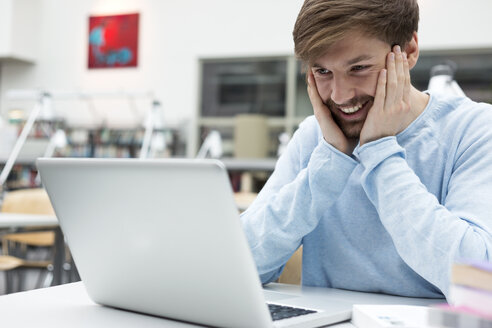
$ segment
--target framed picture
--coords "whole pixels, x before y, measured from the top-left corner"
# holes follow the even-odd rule
[[[88,54],[88,69],[101,68],[110,68],[137,67],[138,57],[139,13],[129,14],[106,16],[89,16],[89,23]]]

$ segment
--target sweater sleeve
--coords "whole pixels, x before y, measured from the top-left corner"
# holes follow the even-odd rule
[[[362,185],[368,197],[376,208],[382,223],[391,236],[397,250],[401,257],[413,270],[440,289],[447,297],[450,278],[450,268],[457,258],[489,260],[492,252],[492,219],[491,215],[492,177],[490,147],[479,142],[462,154],[461,158],[455,163],[444,200],[440,202],[421,182],[419,178],[409,166],[405,158],[405,151],[397,142],[395,137],[388,137],[366,144],[355,151],[364,168],[361,180]]]
[[[300,246],[303,237],[312,231],[317,225],[321,216],[336,200],[343,190],[349,176],[357,164],[355,160],[337,150],[322,139],[312,138],[313,132],[308,130],[314,128],[301,125],[288,146],[285,153],[278,161],[274,171],[255,201],[241,216],[242,224],[263,284],[275,280],[294,251]],[[313,146],[309,146],[307,140],[311,140]]]

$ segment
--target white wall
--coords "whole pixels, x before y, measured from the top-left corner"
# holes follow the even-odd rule
[[[419,31],[420,45],[422,49],[450,49],[473,48],[492,48],[492,0],[418,0],[420,8],[420,22]]]
[[[156,99],[162,101],[166,120],[172,124],[192,120],[197,109],[198,81],[198,57],[246,56],[291,54],[293,50],[292,29],[303,0],[66,0],[23,0],[37,2],[40,9],[38,16],[41,21],[35,30],[41,43],[35,56],[36,64],[31,66],[23,64],[3,63],[0,77],[1,111],[4,116],[11,108],[29,108],[29,103],[8,101],[5,96],[6,90],[33,88],[53,90],[110,91],[116,90],[135,91],[153,91]],[[420,0],[421,11],[420,44],[423,49],[433,49],[471,47],[492,47],[491,0]],[[136,68],[87,70],[88,16],[94,15],[127,13],[140,12],[139,64]],[[141,119],[149,101],[145,99],[137,102],[139,114],[135,115],[126,101],[101,101],[96,103],[97,117],[90,116],[86,103],[78,101],[63,101],[55,104],[55,109],[73,122],[89,123],[104,119],[110,124],[119,125]]]
[[[168,120],[175,122],[192,117],[195,111],[197,95],[198,57],[274,54],[287,54],[292,52],[291,30],[301,4],[301,0],[254,0],[242,1],[220,0],[166,0],[106,0],[79,1],[75,0],[32,0],[44,2],[41,15],[42,21],[37,32],[42,41],[35,66],[4,64],[1,79],[2,94],[8,89],[23,88],[37,88],[53,90],[101,90],[154,91],[156,98],[162,101]],[[87,70],[88,15],[128,13],[140,12],[139,64],[137,68]],[[20,103],[12,104],[3,97],[2,106],[3,113]]]
[[[8,53],[11,47],[11,41],[12,19],[12,14],[13,6],[11,1],[1,0],[0,3],[0,39],[3,42],[0,42],[0,54],[4,54]]]

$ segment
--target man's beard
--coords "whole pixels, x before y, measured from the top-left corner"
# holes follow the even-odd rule
[[[366,116],[363,117],[355,121],[348,121],[342,118],[338,104],[334,103],[331,99],[327,99],[329,100],[324,104],[329,108],[335,122],[340,128],[344,134],[348,139],[359,139],[361,131],[365,121]],[[368,96],[364,96],[362,97],[354,98],[348,102],[344,103],[341,107],[350,107],[355,106],[359,104],[365,104],[370,101],[369,105],[373,103],[374,97]],[[359,109],[363,110],[364,108]]]

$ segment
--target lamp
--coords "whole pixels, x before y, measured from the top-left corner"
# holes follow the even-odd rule
[[[144,159],[149,157],[152,158],[158,153],[156,152],[163,152],[166,148],[166,142],[164,132],[164,122],[163,113],[161,105],[159,101],[154,100],[152,103],[151,109],[148,111],[145,123],[145,131],[139,158]]]
[[[6,94],[11,98],[26,98],[26,96],[36,96],[37,100],[18,138],[0,174],[0,186],[3,187],[14,164],[26,140],[28,135],[32,128],[34,123],[40,114],[42,118],[47,119],[52,118],[51,105],[51,96],[49,93],[37,91],[34,94],[30,91],[28,95],[22,91],[19,92],[13,91]]]
[[[211,130],[205,139],[196,157],[199,158],[206,158],[209,153],[211,158],[220,158],[223,152],[222,145],[222,139],[219,131],[215,130]]]
[[[431,68],[430,75],[431,76],[429,81],[428,90],[432,92],[444,93],[448,93],[460,96],[465,96],[463,91],[458,84],[454,79],[454,74],[456,70],[456,64],[451,61],[446,61],[443,63],[435,66]]]

